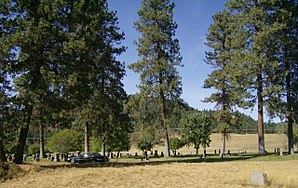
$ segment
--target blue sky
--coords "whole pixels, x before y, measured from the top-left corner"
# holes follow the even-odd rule
[[[202,100],[210,95],[213,91],[202,88],[204,81],[212,70],[211,67],[204,62],[205,55],[205,51],[208,50],[204,44],[206,40],[206,35],[208,28],[213,21],[212,19],[212,15],[225,9],[224,4],[226,0],[172,0],[176,5],[174,12],[174,20],[178,24],[178,28],[176,31],[176,38],[178,38],[180,43],[180,53],[183,58],[182,62],[185,66],[178,69],[179,73],[182,78],[183,90],[182,98],[191,106],[199,110],[208,109],[214,109],[214,105],[209,103],[203,103]],[[127,47],[127,51],[118,57],[118,60],[123,61],[128,65],[128,64],[136,62],[138,59],[136,47],[132,42],[138,39],[139,33],[133,28],[133,23],[139,19],[137,12],[141,6],[141,0],[108,0],[110,10],[116,10],[119,23],[120,31],[125,32],[125,39],[122,44]],[[137,84],[139,84],[139,75],[127,69],[127,75],[124,79],[125,89],[129,95],[138,92]],[[253,112],[248,111],[244,112],[256,119],[256,112],[254,108]]]

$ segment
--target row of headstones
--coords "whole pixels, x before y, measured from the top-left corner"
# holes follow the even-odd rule
[[[109,158],[120,158],[124,157],[122,153],[116,153],[118,154],[110,153],[108,155]],[[164,156],[163,152],[160,153],[160,155],[158,154],[158,150],[154,150],[156,151],[150,151],[150,156],[159,157],[159,156],[162,157]],[[139,155],[136,151],[134,155],[133,155],[130,153],[126,153],[126,157],[129,158],[135,156],[133,157],[138,157]],[[143,151],[143,156],[148,156],[148,152],[146,150],[144,153]]]
[[[14,154],[7,154],[5,155],[8,162],[9,161],[13,161],[15,157],[14,158]]]

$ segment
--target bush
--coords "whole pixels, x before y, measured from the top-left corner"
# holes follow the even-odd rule
[[[47,143],[47,148],[50,152],[67,153],[73,151],[81,151],[83,148],[83,143],[84,137],[83,139],[83,134],[75,130],[65,129],[64,129],[55,134],[51,137],[50,138]]]
[[[175,157],[176,155],[177,150],[183,147],[184,145],[185,147],[185,142],[184,142],[178,138],[170,138],[170,148],[172,151]]]
[[[40,152],[40,145],[37,143],[29,145],[28,149],[28,153],[29,155],[36,154]]]
[[[140,140],[138,143],[137,147],[139,147],[137,148],[143,151],[150,151],[153,147],[153,146],[152,142],[149,142],[145,140]]]

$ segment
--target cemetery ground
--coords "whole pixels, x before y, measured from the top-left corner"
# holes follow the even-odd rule
[[[252,187],[249,182],[251,173],[256,172],[262,172],[266,173],[269,182],[268,187],[298,187],[298,154],[290,155],[284,153],[282,157],[273,153],[273,148],[284,148],[286,143],[284,135],[266,135],[265,139],[268,153],[270,154],[261,158],[256,155],[257,147],[256,141],[257,139],[256,135],[239,135],[233,134],[227,144],[227,149],[232,153],[223,159],[213,152],[216,148],[220,148],[220,143],[219,134],[213,134],[211,146],[207,151],[207,158],[203,159],[199,156],[194,155],[194,149],[185,147],[180,150],[181,156],[166,158],[150,158],[150,162],[141,162],[140,157],[126,157],[125,151],[122,158],[113,158],[110,163],[71,164],[63,162],[51,162],[44,159],[39,162],[29,161],[20,166],[14,165],[11,172],[12,179],[5,180],[0,183],[0,188],[20,187],[24,188],[29,187],[120,187]],[[140,152],[133,148],[130,152]],[[161,151],[161,146],[154,148]]]

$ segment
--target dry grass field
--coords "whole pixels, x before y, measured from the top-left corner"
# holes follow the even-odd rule
[[[150,162],[136,165],[113,165],[109,166],[83,165],[68,165],[54,166],[50,164],[41,167],[37,167],[28,174],[20,178],[6,181],[0,185],[1,188],[41,188],[80,187],[251,187],[249,184],[249,177],[252,172],[266,172],[270,183],[269,187],[298,187],[298,160],[290,160],[288,161],[239,161],[211,163],[206,162],[196,163],[176,163],[163,163],[155,164]]]
[[[249,153],[257,153],[258,149],[258,139],[257,134],[231,134],[230,133],[229,138],[226,142],[226,151],[229,150],[233,153],[243,152],[245,151]],[[283,134],[268,134],[266,135],[265,136],[265,146],[267,151],[269,152],[273,152],[275,147],[276,148],[281,148],[284,150],[282,151],[287,151],[287,137]],[[210,147],[207,148],[207,153],[212,154],[214,154],[214,150],[218,151],[221,147],[221,134],[217,133],[213,133],[211,136],[211,142]],[[196,150],[192,148],[194,147],[185,147],[181,149],[180,148],[179,152],[184,155],[189,154],[194,154]],[[152,150],[158,150],[159,152],[163,150],[163,146],[157,146]],[[133,153],[137,152],[139,153],[141,152],[135,148],[137,147],[132,147],[131,151],[129,152]],[[198,152],[202,153],[202,147]]]
[[[25,175],[0,183],[0,188],[40,188],[81,187],[173,187],[252,187],[249,183],[250,174],[253,172],[262,172],[266,173],[270,183],[267,187],[298,187],[298,154],[290,156],[282,156],[272,155],[264,157],[255,157],[252,155],[228,156],[223,160],[216,156],[209,156],[205,159],[201,159],[197,156],[171,157],[167,159],[163,158],[153,158],[148,162],[141,162],[140,159],[129,158],[113,159],[109,164],[81,164],[73,165],[66,163],[57,163],[45,161],[39,162],[32,162],[20,166],[26,171]],[[241,150],[246,150],[249,152],[253,152],[257,150],[256,145],[252,145],[257,139],[255,135],[231,135],[231,139],[228,143],[227,149],[237,152]],[[266,135],[266,147],[270,150],[276,147],[282,147],[283,143],[280,140],[281,135]],[[212,152],[220,146],[214,146],[220,141],[213,141],[208,151]],[[187,154],[195,151],[191,148],[183,148],[180,152]],[[212,135],[215,138],[220,135]]]

